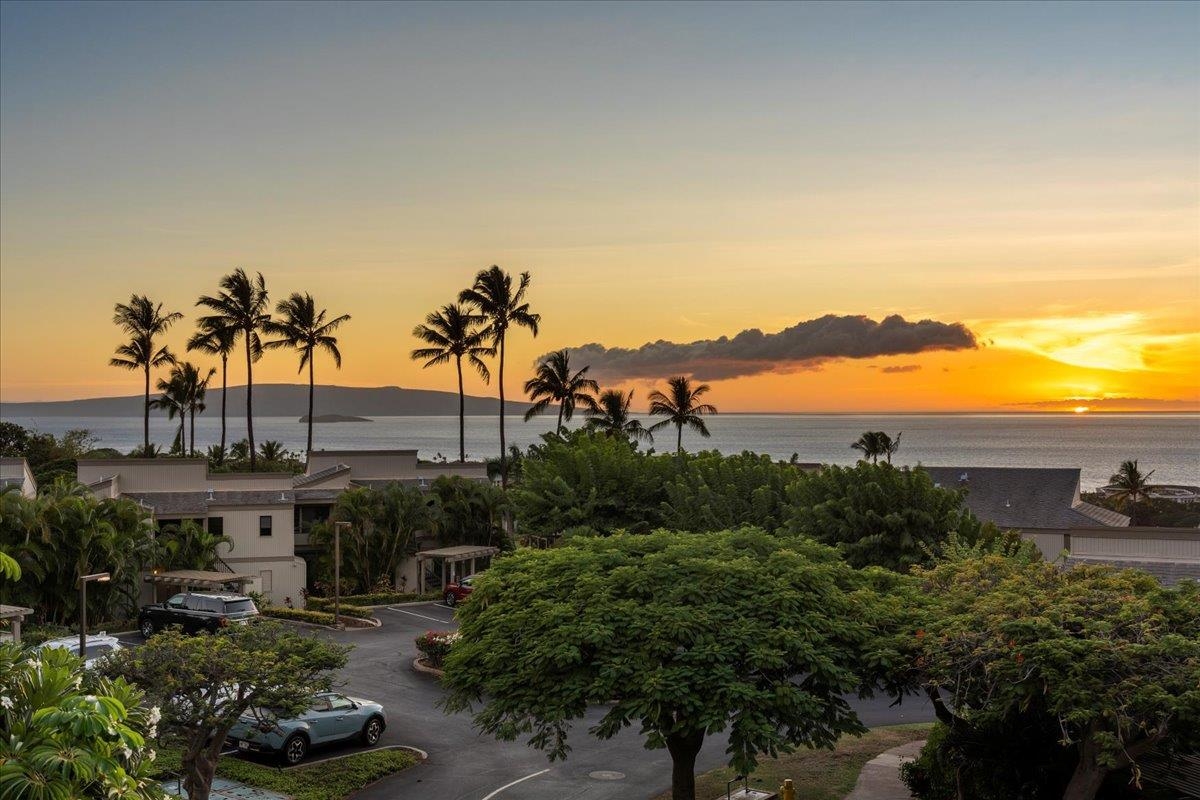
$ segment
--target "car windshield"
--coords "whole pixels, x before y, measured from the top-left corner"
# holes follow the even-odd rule
[[[225,606],[225,613],[229,614],[238,613],[256,613],[257,609],[253,601],[247,598],[245,599],[226,601]]]

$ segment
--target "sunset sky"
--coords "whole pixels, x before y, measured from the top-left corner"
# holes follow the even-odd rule
[[[652,380],[610,353],[660,340],[685,345],[752,330],[733,370],[717,344],[644,350],[631,356],[711,380],[713,402],[725,411],[1196,409],[1200,396],[1200,4],[818,4],[70,5],[5,3],[0,14],[0,400],[15,401],[139,393],[139,378],[106,365],[121,335],[111,323],[113,304],[141,292],[189,315],[167,340],[181,349],[195,315],[194,300],[235,267],[264,272],[274,300],[300,289],[334,312],[354,315],[342,332],[343,370],[319,359],[317,382],[454,389],[452,369],[423,370],[409,359],[412,327],[492,263],[534,276],[529,299],[543,319],[539,338],[517,331],[510,340],[510,396],[543,352],[591,344],[606,383],[636,387],[639,407]],[[779,332],[825,316],[936,320],[976,343],[888,355],[812,357]],[[298,381],[295,356],[273,352],[255,367],[255,381]],[[233,361],[231,384],[243,383],[245,366]]]

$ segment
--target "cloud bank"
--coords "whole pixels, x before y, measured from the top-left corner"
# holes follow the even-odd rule
[[[818,368],[825,362],[842,359],[859,359],[934,351],[972,349],[978,346],[975,335],[961,323],[945,323],[928,319],[911,322],[896,314],[877,322],[865,316],[828,315],[799,323],[776,333],[764,333],[758,329],[747,329],[734,336],[680,343],[659,340],[636,348],[606,347],[596,342],[568,348],[573,362],[578,365],[590,365],[592,376],[608,379],[655,379],[676,374],[688,374],[700,380],[719,380],[773,372],[784,372]]]

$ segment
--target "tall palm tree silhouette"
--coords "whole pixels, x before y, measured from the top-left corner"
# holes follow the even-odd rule
[[[220,357],[222,382],[220,451],[224,453],[226,448],[227,392],[228,359],[235,347],[238,333],[236,329],[219,325],[201,324],[198,329],[188,340],[186,348],[190,351],[197,351]]]
[[[544,412],[551,402],[558,402],[557,432],[562,428],[563,422],[572,420],[577,404],[589,411],[596,408],[595,394],[600,391],[596,381],[586,377],[589,367],[585,366],[577,372],[571,373],[568,350],[563,349],[549,354],[536,368],[535,376],[524,383],[524,390],[535,403],[525,414],[524,419],[528,421],[537,415]]]
[[[413,336],[430,346],[412,350],[411,359],[424,361],[423,368],[444,364],[454,359],[458,379],[460,462],[465,462],[465,399],[462,364],[464,358],[486,383],[490,382],[490,372],[482,358],[495,356],[495,348],[487,344],[486,329],[480,327],[485,318],[458,304],[449,304],[426,316],[425,324],[417,325],[413,330]]]
[[[459,293],[459,301],[468,304],[484,317],[487,326],[485,334],[499,353],[498,379],[499,389],[501,481],[503,487],[507,485],[507,451],[504,412],[505,408],[504,375],[506,338],[510,327],[526,327],[537,337],[540,315],[532,312],[525,298],[530,282],[530,272],[522,272],[514,289],[512,276],[494,265],[477,273],[472,287]]]
[[[256,465],[256,455],[254,445],[252,398],[253,390],[252,364],[262,356],[262,346],[259,333],[270,319],[268,308],[268,293],[262,273],[257,273],[257,279],[250,278],[242,267],[223,277],[220,282],[221,291],[215,296],[201,296],[195,305],[211,310],[215,313],[199,319],[200,327],[229,327],[242,337],[246,356],[247,373],[246,394],[247,436],[249,448],[250,470],[254,472]]]
[[[263,343],[263,347],[270,349],[291,347],[300,353],[299,371],[308,365],[308,405],[306,458],[313,446],[312,438],[314,407],[314,363],[316,350],[323,350],[333,357],[335,366],[340,369],[342,361],[337,339],[333,334],[342,324],[350,320],[350,316],[344,314],[332,319],[327,319],[327,310],[316,310],[315,302],[310,294],[293,293],[286,299],[279,302],[276,307],[277,318],[264,322],[264,332],[281,338]]]
[[[591,430],[613,438],[619,436],[635,441],[643,440],[652,441],[654,436],[640,421],[631,418],[630,409],[633,397],[633,389],[626,393],[613,389],[603,391],[599,396],[594,408],[589,408],[586,426]]]
[[[155,339],[164,334],[177,321],[184,317],[180,312],[163,312],[163,303],[153,303],[147,296],[132,295],[128,304],[115,304],[113,321],[130,337],[130,341],[118,347],[115,356],[110,359],[109,365],[133,371],[142,370],[144,375],[144,431],[143,452],[148,455],[150,451],[149,428],[151,368],[174,364],[176,359],[166,346],[156,347]]]
[[[656,416],[663,416],[667,418],[649,427],[651,432],[668,425],[675,425],[677,429],[677,453],[682,453],[682,429],[687,426],[706,438],[711,435],[702,417],[718,413],[716,406],[697,402],[698,398],[709,391],[710,387],[706,384],[693,385],[685,375],[668,378],[668,389],[666,393],[655,389],[649,396],[650,403],[649,414]]]

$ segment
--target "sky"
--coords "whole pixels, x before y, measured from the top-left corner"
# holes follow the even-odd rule
[[[0,399],[11,402],[139,393],[140,378],[106,365],[122,334],[111,323],[113,304],[143,293],[188,316],[165,341],[181,351],[201,296],[236,266],[264,273],[274,301],[305,290],[333,313],[353,315],[340,333],[343,367],[318,359],[318,383],[455,389],[452,368],[424,369],[409,359],[413,327],[491,264],[533,275],[528,299],[543,318],[539,335],[511,335],[506,389],[514,397],[539,356],[565,346],[608,385],[635,389],[635,409],[661,377],[684,372],[712,384],[711,401],[724,411],[898,411],[1171,410],[1200,408],[1200,3],[602,4],[5,4],[0,5]],[[255,365],[255,382],[299,381],[295,355],[276,351]],[[232,363],[230,384],[244,382],[244,365]],[[469,377],[472,394],[496,390]]]

